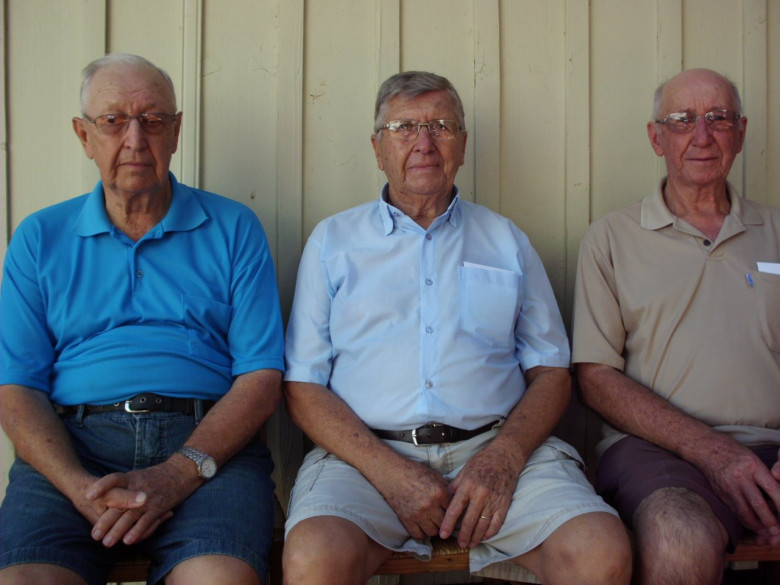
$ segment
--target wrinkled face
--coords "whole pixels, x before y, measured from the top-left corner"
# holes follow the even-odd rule
[[[417,196],[449,198],[458,169],[464,163],[466,132],[460,132],[451,140],[433,139],[425,126],[413,140],[405,141],[386,129],[371,137],[379,169],[385,172],[389,186],[391,198],[399,200]],[[434,91],[409,99],[399,95],[388,102],[383,123],[398,120],[415,120],[419,122],[427,122],[433,120],[457,120],[455,105],[446,91]]]
[[[179,115],[163,134],[156,135],[146,134],[138,120],[131,120],[123,131],[112,135],[104,134],[93,124],[81,118],[74,118],[73,125],[87,156],[97,164],[106,194],[114,194],[127,197],[140,194],[166,194],[170,188],[168,173],[171,157],[177,148],[181,119]],[[95,74],[90,85],[84,114],[91,119],[107,114],[125,114],[158,113],[175,114],[175,98],[171,90],[155,69],[122,64],[104,67]]]
[[[648,122],[647,131],[653,148],[657,155],[665,158],[669,184],[678,188],[701,188],[725,183],[736,155],[741,151],[745,136],[746,118],[727,130],[716,130],[708,128],[704,120],[699,118],[694,130],[689,133],[676,134],[667,129],[663,124]],[[676,112],[686,112],[701,116],[714,110],[738,111],[728,82],[713,72],[702,70],[691,70],[680,74],[668,82],[663,93],[659,119]]]

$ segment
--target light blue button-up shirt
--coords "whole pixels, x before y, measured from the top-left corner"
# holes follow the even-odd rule
[[[481,206],[455,198],[448,209],[426,230],[385,201],[386,186],[381,198],[323,220],[310,235],[301,260],[286,344],[286,380],[323,384],[343,399],[369,427],[396,430],[413,428],[434,421],[472,430],[508,414],[526,390],[523,372],[536,366],[569,367],[569,344],[552,289],[540,259],[525,234],[509,220]]]

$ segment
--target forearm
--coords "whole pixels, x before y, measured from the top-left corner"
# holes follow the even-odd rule
[[[227,461],[253,438],[276,409],[281,398],[281,373],[277,370],[259,370],[241,375],[237,377],[227,394],[220,399],[197,426],[186,442],[187,445],[208,453],[221,465]]]
[[[72,446],[70,437],[64,425],[53,409],[46,394],[38,390],[18,385],[5,385],[0,387],[0,423],[15,448],[17,455],[46,477],[52,484],[72,501],[81,496],[94,478],[83,468]]]
[[[567,369],[541,367],[530,370],[527,374],[527,387],[521,399],[510,413],[499,434],[489,447],[493,449],[501,448],[505,451],[508,461],[512,461],[514,470],[519,475],[531,455],[548,437],[566,410],[571,394],[571,378]]]
[[[719,440],[731,440],[695,418],[688,415],[651,390],[611,367],[598,364],[578,364],[577,369],[578,379],[584,403],[597,412],[618,429],[653,443],[697,465],[702,465],[708,451]]]
[[[345,402],[334,393],[321,385],[301,382],[286,382],[285,387],[285,395],[288,410],[293,420],[307,435],[314,442],[329,452],[334,454],[360,471],[375,486],[388,469],[405,459],[398,455],[376,436]]]

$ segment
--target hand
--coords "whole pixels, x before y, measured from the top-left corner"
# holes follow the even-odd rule
[[[443,517],[451,498],[447,481],[442,475],[422,464],[406,459],[401,466],[395,466],[375,484],[411,536],[416,539],[437,535]]]
[[[447,539],[454,531],[460,518],[460,530],[458,536],[458,545],[464,548],[473,548],[484,540],[497,534],[504,522],[517,484],[519,473],[509,467],[510,458],[494,445],[490,445],[472,457],[450,485],[453,497],[440,528],[440,536]]]
[[[722,435],[710,452],[706,465],[699,465],[715,491],[732,509],[738,516],[742,524],[757,534],[759,543],[780,546],[780,523],[776,512],[780,509],[780,462],[776,463],[770,471],[756,455],[732,439]]]
[[[196,489],[197,484],[185,486],[182,477],[187,477],[178,473],[176,464],[169,460],[164,463],[141,470],[124,473],[114,473],[97,480],[90,488],[86,497],[92,501],[100,501],[105,507],[98,520],[94,523],[92,537],[96,540],[102,540],[104,546],[110,547],[121,540],[126,544],[134,544],[150,536],[159,525],[173,516],[173,509]]]

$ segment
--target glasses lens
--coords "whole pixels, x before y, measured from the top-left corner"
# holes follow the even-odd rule
[[[677,133],[686,133],[691,131],[694,129],[696,122],[696,117],[685,113],[676,113],[668,115],[665,119],[665,126],[671,131]]]
[[[122,114],[109,114],[98,116],[94,119],[95,126],[102,132],[106,134],[115,134],[120,132],[124,129],[130,118],[126,115]]]
[[[158,113],[144,113],[135,116],[131,116],[126,114],[109,114],[98,116],[94,119],[94,123],[98,130],[107,135],[115,135],[123,133],[131,120],[137,119],[144,132],[151,135],[158,135],[164,133],[170,126],[173,121],[174,116]]]
[[[732,129],[738,117],[736,114],[727,110],[718,110],[707,113],[704,117],[708,125],[712,130],[719,131],[726,131]]]
[[[170,116],[164,114],[152,113],[148,113],[144,114],[140,114],[138,117],[139,122],[146,133],[156,135],[163,133],[168,127],[172,120]]]
[[[432,136],[442,139],[452,139],[456,135],[458,128],[457,122],[449,120],[436,120],[428,123],[429,130]]]

